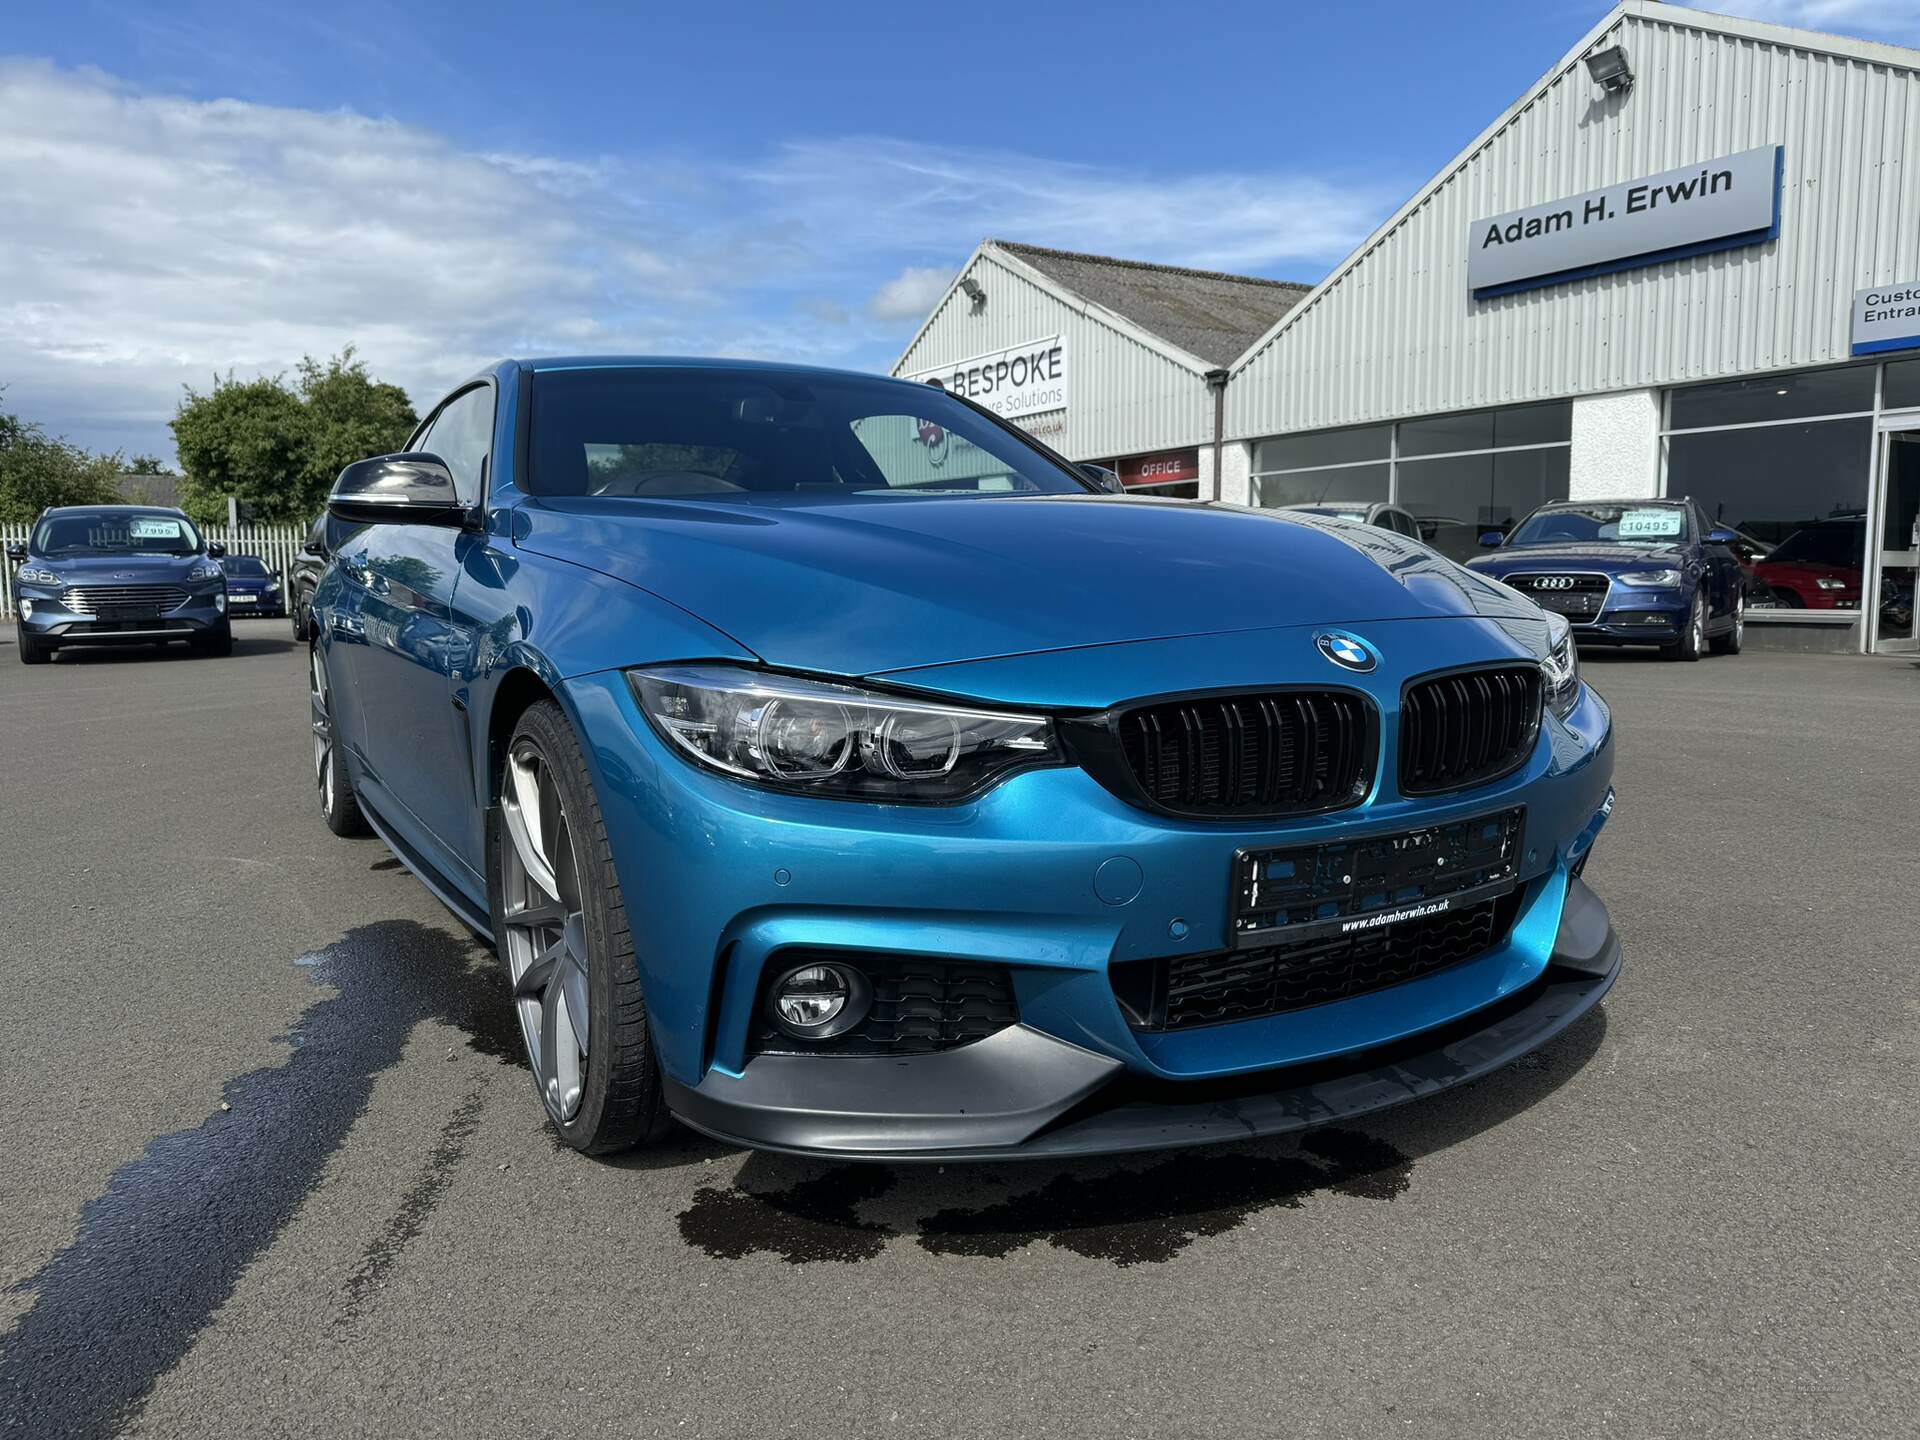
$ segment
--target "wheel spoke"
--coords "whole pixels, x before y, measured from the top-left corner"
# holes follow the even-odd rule
[[[583,918],[577,914],[567,920],[561,944],[565,947],[566,957],[558,972],[559,990],[564,997],[568,1016],[580,1055],[589,1054],[589,1030],[588,963]]]
[[[548,927],[565,924],[568,912],[562,904],[549,901],[541,901],[524,905],[516,909],[506,912],[503,917],[507,924],[529,928]]]
[[[546,896],[559,900],[559,886],[547,857],[540,830],[542,815],[542,789],[535,768],[537,762],[530,756],[516,754],[509,758],[507,793],[503,796],[502,809],[516,857],[532,883]]]
[[[547,1003],[545,996],[555,980],[557,971],[571,963],[564,936],[542,952],[514,983],[513,992],[516,999],[541,998],[543,1009]]]
[[[553,868],[553,873],[559,888],[557,892],[562,905],[570,912],[578,912],[582,907],[571,828],[562,814],[559,821]]]
[[[558,1003],[542,1002],[541,1007],[539,1073],[542,1089],[557,1109],[560,1098],[559,1044],[560,1038]]]

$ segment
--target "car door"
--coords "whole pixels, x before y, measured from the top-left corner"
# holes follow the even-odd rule
[[[1709,543],[1706,537],[1715,527],[1695,505],[1690,507],[1704,567],[1708,577],[1709,618],[1725,618],[1731,615],[1744,583],[1744,573],[1735,552],[1727,545]]]
[[[361,704],[364,759],[377,787],[405,813],[374,805],[446,870],[451,860],[465,869],[472,803],[465,729],[453,704],[454,676],[469,650],[471,638],[453,610],[465,531],[449,525],[370,525],[342,545],[339,564],[346,583],[353,590],[363,638],[356,657],[355,685]],[[459,498],[476,504],[482,494],[492,438],[495,392],[485,382],[455,394],[437,410],[411,448],[439,456],[452,471]]]

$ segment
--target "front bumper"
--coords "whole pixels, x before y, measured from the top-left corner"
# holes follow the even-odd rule
[[[1692,601],[1692,591],[1637,590],[1615,584],[1605,610],[1591,623],[1575,623],[1571,629],[1578,644],[1599,644],[1666,645],[1679,642],[1689,621]]]
[[[1403,1099],[1468,1077],[1542,1041],[1602,994],[1613,967],[1569,981],[1562,930],[1599,905],[1573,880],[1611,803],[1612,737],[1606,705],[1588,688],[1566,721],[1548,718],[1530,761],[1507,778],[1447,796],[1401,796],[1396,783],[1397,710],[1382,707],[1381,765],[1365,802],[1345,811],[1244,826],[1170,819],[1130,806],[1077,767],[1024,772],[966,804],[930,807],[867,805],[772,793],[706,773],[663,749],[617,671],[569,681],[564,697],[585,738],[628,911],[670,1106],[695,1126],[760,1146],[852,1154],[1017,1154],[1187,1143],[1270,1132],[1276,1106],[1310,1124],[1391,1102],[1364,1076],[1391,1061]],[[1511,923],[1489,947],[1408,980],[1325,1003],[1175,1030],[1135,1024],[1115,991],[1117,966],[1214,957],[1232,949],[1230,898],[1237,850],[1390,837],[1427,826],[1484,818],[1515,805],[1527,810]],[[797,953],[825,950],[1000,968],[1016,996],[1019,1025],[939,1053],[886,1057],[763,1053],[756,1043],[767,981]],[[1160,1120],[1120,1134],[1112,1117],[1086,1124],[1080,1108],[1119,1112],[1122,1094],[1158,1086],[1153,1112],[1203,1104],[1214,1121]],[[1235,1086],[1234,1117],[1228,1120],[1213,1090]]]
[[[781,1152],[891,1161],[1049,1159],[1221,1143],[1282,1134],[1364,1116],[1478,1079],[1547,1043],[1599,1004],[1618,976],[1622,953],[1604,907],[1580,879],[1568,880],[1560,922],[1545,970],[1533,984],[1449,1025],[1391,1044],[1314,1063],[1271,1070],[1228,1081],[1138,1081],[1117,1061],[1021,1025],[961,1049],[925,1056],[821,1059],[780,1055],[760,1056],[738,1076],[713,1071],[695,1087],[666,1081],[668,1107],[687,1125],[725,1141]]]
[[[190,640],[200,634],[219,629],[228,621],[222,592],[189,593],[179,605],[150,613],[96,615],[69,610],[59,595],[23,588],[14,597],[20,629],[28,636],[61,644],[139,644],[171,640]]]

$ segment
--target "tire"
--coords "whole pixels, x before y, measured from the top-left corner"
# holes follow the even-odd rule
[[[293,637],[296,642],[305,642],[311,638],[309,626],[307,622],[308,610],[308,598],[303,594],[296,594],[290,602],[289,609]]]
[[[190,643],[193,650],[197,655],[208,657],[225,657],[233,654],[233,636],[230,622],[223,622],[216,628],[195,636]]]
[[[1685,661],[1698,661],[1706,651],[1706,599],[1704,590],[1696,591],[1688,615],[1686,630],[1679,641],[1665,648],[1663,652],[1664,658]]]
[[[1717,655],[1738,655],[1743,648],[1745,599],[1742,593],[1736,596],[1734,612],[1730,628],[1720,636],[1713,637],[1711,644],[1712,651]]]
[[[369,835],[372,831],[359,807],[345,763],[344,748],[333,720],[332,694],[323,657],[317,645],[309,647],[309,673],[314,775],[322,817],[331,833],[344,838]]]
[[[25,630],[24,626],[17,623],[16,631],[20,662],[24,664],[42,664],[49,663],[58,647],[42,639],[29,635]]]
[[[558,705],[542,700],[523,713],[507,744],[500,803],[489,810],[488,843],[489,894],[497,946],[509,980],[537,1093],[561,1141],[584,1153],[603,1156],[657,1137],[669,1123],[624,900],[616,875],[600,810],[579,744]],[[584,1050],[575,1010],[586,1008]]]

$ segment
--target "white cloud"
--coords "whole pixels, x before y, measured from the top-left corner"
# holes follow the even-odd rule
[[[920,322],[942,296],[953,277],[953,271],[935,267],[908,267],[882,285],[868,301],[867,310],[875,319],[887,322]]]
[[[1318,178],[1283,174],[1220,174],[1167,178],[1067,163],[1015,153],[936,147],[882,138],[858,137],[784,145],[773,164],[751,172],[800,232],[826,250],[838,243],[879,249],[944,250],[956,266],[974,241],[988,236],[1206,268],[1259,271],[1291,263],[1317,275],[1367,233],[1397,190],[1375,184],[1344,186]]]
[[[1717,12],[1806,29],[1898,43],[1920,42],[1920,5],[1913,0],[1707,0],[1703,7]]]
[[[273,373],[354,342],[376,375],[405,385],[420,405],[498,354],[583,351],[743,354],[880,367],[984,234],[1144,258],[1317,277],[1371,226],[1389,196],[1303,177],[1230,175],[1164,179],[1002,154],[858,138],[787,144],[751,166],[662,156],[565,157],[471,151],[427,129],[364,116],[140,92],[100,73],[0,58],[0,378],[8,407],[93,446],[168,450],[166,426],[184,382],[203,387],[215,372]]]

